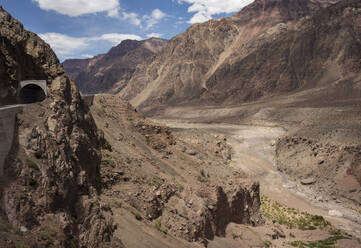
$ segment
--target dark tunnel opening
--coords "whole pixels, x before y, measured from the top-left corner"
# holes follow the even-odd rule
[[[34,84],[30,84],[25,86],[20,90],[20,100],[21,104],[27,104],[32,103],[39,102],[43,101],[46,97],[46,95],[44,91],[40,86]]]

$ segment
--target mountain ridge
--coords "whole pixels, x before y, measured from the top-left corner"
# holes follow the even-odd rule
[[[98,55],[87,59],[73,59],[65,60],[63,63],[64,70],[75,80],[77,85],[81,92],[86,93],[93,93],[104,92],[117,93],[123,88],[135,70],[136,66],[141,62],[150,58],[160,52],[167,42],[167,40],[156,38],[151,38],[149,39],[140,41],[134,40],[124,40],[118,45],[110,49],[107,53]]]
[[[359,5],[357,1],[343,1],[337,4],[333,1],[318,1],[258,0],[246,7],[238,13],[229,18],[223,18],[193,25],[185,32],[174,37],[163,51],[151,62],[140,64],[127,85],[119,94],[125,99],[130,100],[135,107],[149,111],[153,106],[185,104],[191,101],[203,104],[236,104],[255,100],[273,95],[282,94],[301,88],[315,80],[320,82],[327,81],[331,82],[343,77],[334,72],[346,75],[349,69],[335,61],[345,52],[354,57],[360,56],[358,51],[350,52],[349,47],[356,47],[359,42],[356,36],[343,36],[344,32],[354,32],[350,29],[357,29],[357,22]],[[349,15],[353,22],[348,20],[338,12],[333,10],[343,11],[349,7],[355,9]],[[326,53],[322,46],[327,47],[335,52],[340,51],[339,55]],[[318,28],[324,31],[326,41],[321,40],[322,36],[315,32]],[[327,20],[323,23],[319,21],[317,15],[323,15]],[[334,71],[323,66],[326,62],[330,64],[329,68],[334,67]],[[332,45],[331,40],[338,40],[337,45]],[[359,67],[354,59],[351,66]],[[298,57],[302,58],[303,64],[297,62]],[[335,34],[328,32],[329,29],[334,29]],[[338,46],[342,43],[346,43],[347,47]],[[313,70],[309,75],[307,70]],[[319,43],[313,44],[314,39]],[[319,49],[312,47],[317,45]],[[317,55],[322,52],[322,56]]]

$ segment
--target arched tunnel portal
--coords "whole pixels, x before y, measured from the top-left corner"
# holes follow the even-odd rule
[[[47,88],[46,81],[22,81],[20,83],[19,100],[21,104],[27,104],[44,101],[43,100],[47,97]]]

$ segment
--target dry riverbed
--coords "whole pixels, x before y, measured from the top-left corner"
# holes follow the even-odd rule
[[[361,238],[360,214],[347,208],[341,206],[332,201],[326,202],[320,202],[316,200],[316,194],[308,187],[294,181],[288,180],[286,176],[278,171],[275,165],[274,159],[275,153],[275,144],[277,139],[286,133],[284,129],[279,127],[244,125],[196,123],[182,120],[177,120],[153,119],[153,121],[167,126],[174,129],[197,129],[220,135],[226,135],[228,143],[232,146],[233,151],[231,165],[235,168],[240,169],[260,182],[261,186],[261,193],[270,199],[275,201],[290,208],[294,208],[300,211],[322,216],[335,227],[351,234],[356,237]],[[342,216],[331,216],[335,213],[342,213]]]

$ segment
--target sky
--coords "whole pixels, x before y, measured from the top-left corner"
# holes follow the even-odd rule
[[[228,17],[254,1],[252,0],[0,0],[0,5],[19,21],[23,23],[26,29],[38,34],[43,39],[49,43],[61,61],[71,58],[87,58],[106,52],[113,46],[119,44],[122,40],[129,39],[140,40],[155,37],[170,39],[174,36],[185,31],[191,24],[204,22],[212,18]]]

